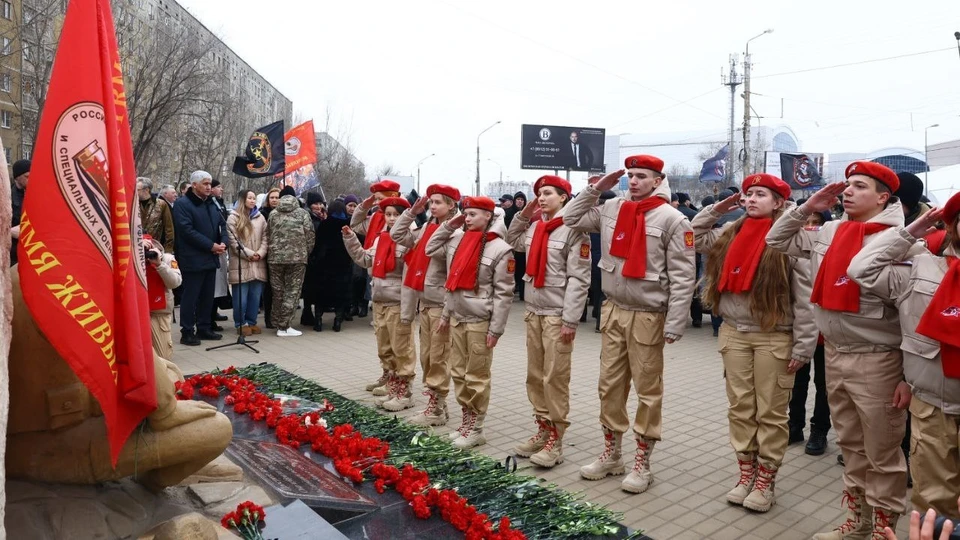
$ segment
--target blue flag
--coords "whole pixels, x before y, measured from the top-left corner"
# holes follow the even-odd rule
[[[725,176],[725,168],[726,162],[729,152],[729,143],[718,151],[716,155],[704,162],[702,168],[699,178],[701,182],[720,182],[724,180]]]

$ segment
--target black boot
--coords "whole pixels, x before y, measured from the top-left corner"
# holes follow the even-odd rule
[[[341,311],[341,313],[337,313],[333,325],[333,331],[336,332],[340,332],[343,320],[343,316]]]
[[[222,334],[216,333],[210,330],[199,330],[195,336],[201,340],[222,340]]]
[[[189,346],[197,346],[201,345],[201,340],[195,335],[193,331],[182,331],[180,342],[181,344]]]
[[[813,456],[819,456],[824,454],[827,446],[827,436],[826,432],[816,430],[812,430],[808,441],[805,448],[805,454]]]
[[[358,315],[359,318],[365,318],[368,314],[368,305],[366,301],[364,301],[360,306],[359,308]]]
[[[314,325],[313,326],[313,330],[317,332],[321,332],[323,328],[322,319],[321,317],[317,317],[317,318]]]
[[[349,312],[347,316],[348,317],[347,321],[353,319],[351,318],[358,315],[359,314],[359,310],[357,304],[353,304],[350,308]]]
[[[789,435],[788,444],[793,444],[803,442],[805,438],[802,428],[796,427],[791,425],[789,429]]]

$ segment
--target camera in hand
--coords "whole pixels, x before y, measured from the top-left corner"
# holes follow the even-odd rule
[[[144,251],[145,259],[150,260],[155,260],[159,259],[159,253],[156,251],[150,249],[144,248]]]
[[[933,538],[940,538],[944,525],[948,518],[942,515],[937,515],[934,526]],[[949,540],[960,540],[960,530],[954,530],[949,537]],[[921,527],[925,520],[926,516],[921,514]]]

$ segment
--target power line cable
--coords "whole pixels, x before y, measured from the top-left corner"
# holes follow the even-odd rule
[[[803,69],[785,72],[776,73],[764,75],[753,75],[752,78],[757,79],[767,78],[819,71],[879,62],[904,58],[949,51],[953,51],[956,47],[948,47],[939,49],[918,52],[882,58],[866,60],[820,67]]]

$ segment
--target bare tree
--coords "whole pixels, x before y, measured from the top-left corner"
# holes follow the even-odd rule
[[[400,174],[399,170],[397,170],[391,163],[385,162],[379,165],[375,171],[375,175],[378,180],[385,176],[395,176]]]

